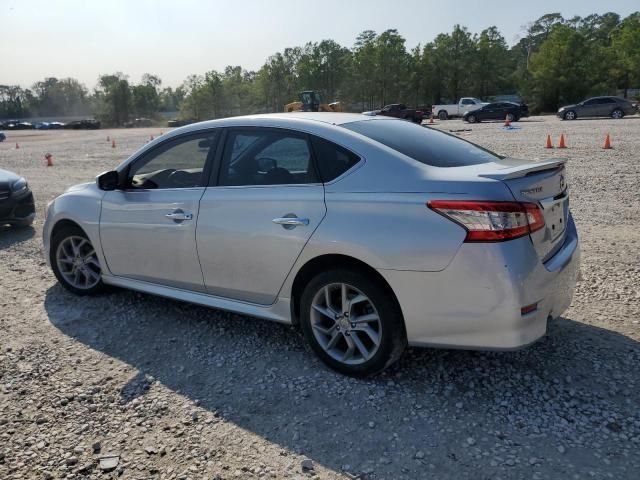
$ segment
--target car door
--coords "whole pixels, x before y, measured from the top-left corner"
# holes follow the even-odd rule
[[[231,129],[226,132],[223,152],[220,159],[218,176],[214,186],[208,187],[201,201],[197,232],[197,245],[207,293],[214,295],[263,305],[272,304],[294,263],[314,231],[325,216],[324,188],[317,175],[313,161],[312,150],[306,136],[290,130],[263,128]]]
[[[604,97],[600,99],[599,98],[599,102],[597,106],[597,110],[596,116],[610,116],[612,112],[616,106],[616,102],[610,98]]]
[[[578,115],[582,117],[591,117],[599,115],[598,110],[600,106],[599,98],[593,98],[583,102],[581,106],[580,111]]]
[[[216,131],[207,131],[166,141],[133,161],[123,173],[126,178],[122,189],[107,192],[103,198],[100,222],[100,234],[103,251],[109,271],[114,275],[185,289],[204,292],[204,284],[196,248],[196,226],[200,200],[205,191],[217,135]]]

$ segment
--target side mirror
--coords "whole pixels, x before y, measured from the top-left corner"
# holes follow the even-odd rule
[[[115,190],[118,186],[119,180],[119,176],[117,171],[108,171],[104,172],[96,177],[96,183],[99,189],[105,191],[110,191]]]

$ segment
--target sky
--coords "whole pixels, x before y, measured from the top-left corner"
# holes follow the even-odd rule
[[[221,70],[228,65],[239,65],[249,70],[257,70],[270,55],[285,48],[329,38],[351,48],[359,32],[369,29],[380,32],[393,27],[406,39],[407,49],[431,41],[438,33],[449,32],[456,23],[465,26],[472,32],[479,32],[489,26],[496,25],[510,45],[517,42],[525,25],[546,13],[559,12],[566,18],[613,11],[624,17],[640,8],[639,0],[538,0],[534,1],[512,0],[440,0],[199,0],[0,0],[0,84],[16,84],[26,88],[46,77],[75,77],[92,90],[100,74],[123,72],[136,84],[145,72],[160,75],[164,86],[178,86],[190,73],[202,74],[212,69]]]

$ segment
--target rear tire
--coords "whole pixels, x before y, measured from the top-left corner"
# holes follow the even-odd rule
[[[301,296],[301,326],[307,342],[322,361],[331,368],[343,374],[358,377],[373,375],[382,371],[399,359],[407,344],[406,333],[402,313],[394,295],[376,281],[358,271],[342,269],[336,269],[320,273],[309,282]]]
[[[79,227],[66,227],[54,235],[51,241],[50,253],[50,263],[53,271],[60,284],[66,289],[73,293],[81,296],[94,294],[104,289],[104,285],[101,276],[101,268],[94,247],[84,232]]]
[[[447,120],[448,118],[448,113],[444,110],[442,110],[438,112],[438,118],[441,120]]]
[[[509,120],[507,121],[512,122],[516,121],[516,117],[512,114],[511,113],[507,113],[506,116],[506,120]]]
[[[611,117],[614,119],[620,119],[624,117],[624,111],[620,109],[616,109],[611,113]]]

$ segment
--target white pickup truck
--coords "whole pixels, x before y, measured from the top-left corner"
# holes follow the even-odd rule
[[[462,117],[466,111],[472,111],[482,107],[483,105],[487,105],[487,103],[472,97],[462,97],[457,104],[437,105],[432,105],[432,113],[435,118],[436,116],[441,120],[446,120],[451,117]]]

